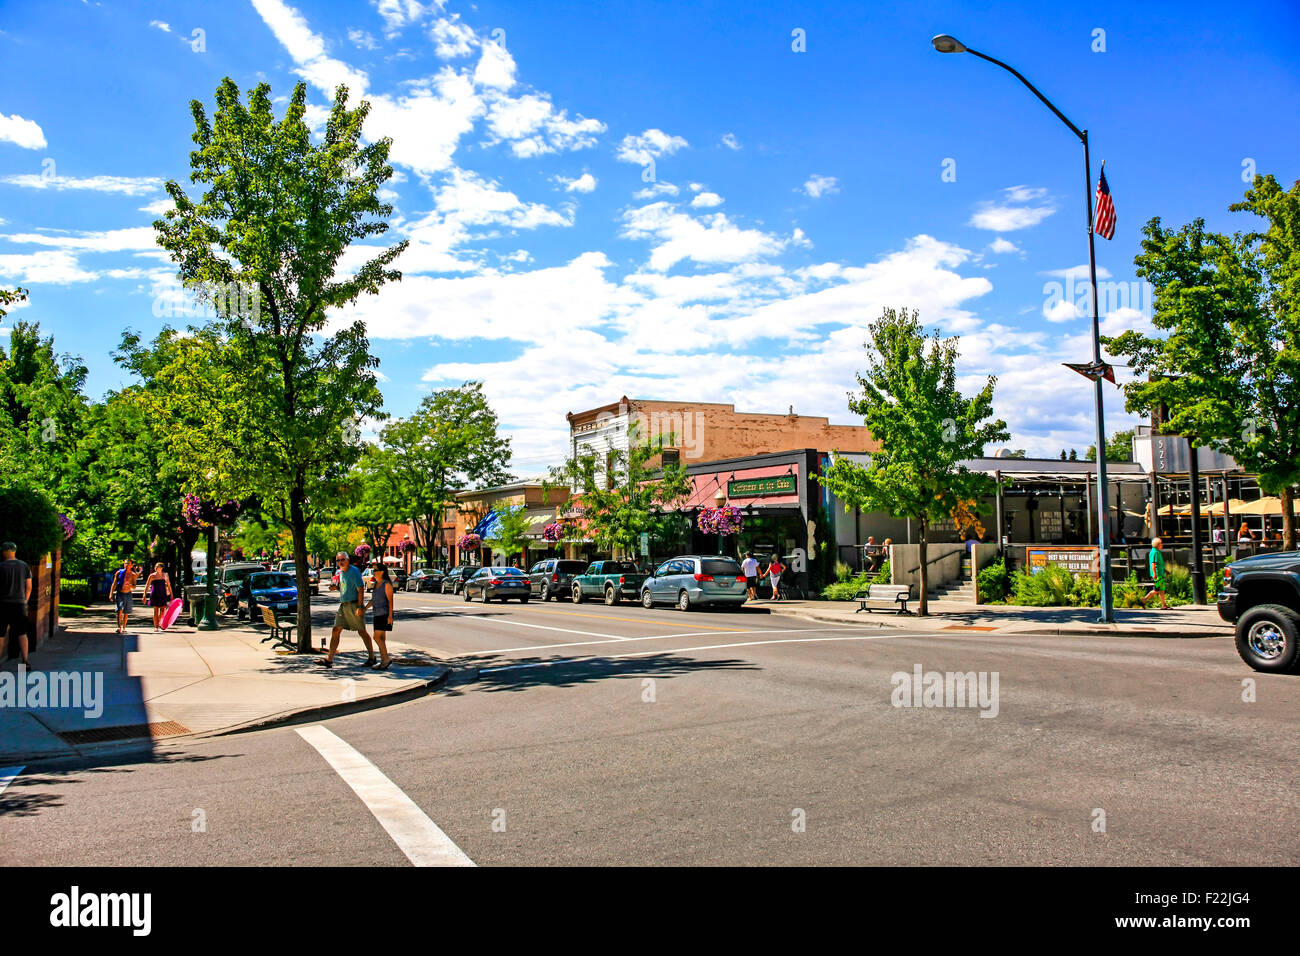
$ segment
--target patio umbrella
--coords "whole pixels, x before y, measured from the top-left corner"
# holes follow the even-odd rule
[[[1190,505],[1176,507],[1171,504],[1158,509],[1157,514],[1161,516],[1185,516],[1190,514]]]
[[[1264,516],[1267,515],[1280,516],[1282,512],[1280,499],[1272,496],[1266,496],[1257,500],[1246,503],[1232,509],[1233,514]]]
[[[1204,509],[1203,513],[1215,516],[1222,516],[1224,513],[1224,503],[1221,501],[1217,501],[1210,504]],[[1246,503],[1243,499],[1233,498],[1228,502],[1230,514],[1237,514]]]

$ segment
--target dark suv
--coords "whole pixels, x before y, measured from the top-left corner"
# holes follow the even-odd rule
[[[1229,564],[1224,571],[1224,590],[1217,595],[1217,610],[1223,619],[1236,624],[1236,645],[1241,658],[1254,669],[1266,672],[1300,672],[1300,552],[1283,552],[1257,555]]]
[[[564,596],[571,596],[572,580],[575,576],[583,574],[589,564],[585,561],[550,558],[536,563],[529,571],[530,593],[538,595],[544,602]]]

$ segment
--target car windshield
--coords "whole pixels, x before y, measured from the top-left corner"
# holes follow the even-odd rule
[[[702,570],[704,574],[717,575],[739,575],[741,572],[741,568],[734,560],[728,559],[706,559],[702,561]]]
[[[288,573],[294,573],[296,569],[296,566],[294,562],[282,562],[279,568],[280,571]]]
[[[294,583],[293,579],[289,574],[281,573],[265,573],[253,574],[250,580],[250,587],[256,589],[279,589],[292,587]]]

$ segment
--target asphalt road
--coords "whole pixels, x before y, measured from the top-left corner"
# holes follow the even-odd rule
[[[288,727],[82,762],[27,766],[0,795],[0,855],[8,864],[141,865],[297,864],[407,865],[422,853],[462,853],[478,865],[621,864],[1300,864],[1300,777],[1295,756],[1300,727],[1300,679],[1249,672],[1226,639],[1012,637],[966,631],[909,632],[823,625],[760,610],[709,613],[558,603],[467,605],[457,596],[401,595],[394,636],[436,652],[458,668],[448,687],[413,702],[323,722],[329,734]],[[892,675],[917,667],[928,671],[998,675],[996,706],[900,706]],[[1243,701],[1244,678],[1254,678],[1254,702]],[[342,650],[361,656],[355,634]]]

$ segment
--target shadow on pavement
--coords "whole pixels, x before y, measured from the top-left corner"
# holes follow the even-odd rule
[[[103,753],[59,758],[45,762],[32,762],[0,795],[0,817],[33,817],[45,810],[62,806],[63,802],[58,792],[59,787],[81,783],[74,775],[133,772],[134,765],[181,765],[239,756],[235,754],[203,755],[174,752],[160,752],[151,744],[142,744],[129,749],[115,749]]]
[[[678,677],[694,672],[721,670],[760,670],[759,666],[745,660],[701,660],[670,654],[655,654],[642,657],[617,659],[595,657],[580,659],[513,658],[506,660],[479,657],[464,657],[444,662],[453,668],[453,674],[443,692],[446,696],[456,696],[464,692],[460,688],[475,685],[489,692],[520,691],[539,686],[572,687],[601,680],[655,677]]]

